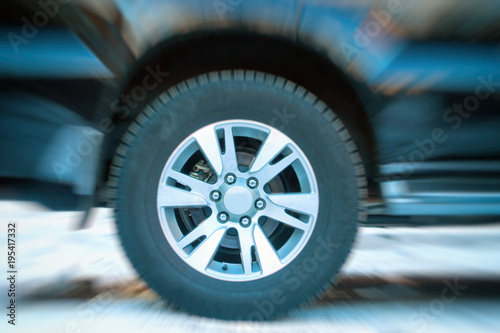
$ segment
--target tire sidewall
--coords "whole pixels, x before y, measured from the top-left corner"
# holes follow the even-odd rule
[[[123,244],[134,265],[144,279],[159,293],[180,307],[195,312],[201,307],[211,316],[257,320],[267,319],[301,303],[321,290],[339,270],[345,259],[354,239],[360,202],[356,171],[352,159],[352,155],[340,133],[341,127],[335,128],[333,114],[322,113],[302,96],[285,89],[263,82],[230,81],[202,85],[189,90],[189,94],[162,95],[149,106],[151,116],[143,118],[143,123],[133,135],[118,182],[117,191],[117,209],[119,229]],[[271,126],[283,132],[297,144],[310,162],[317,180],[320,200],[319,211],[315,227],[308,242],[298,256],[283,269],[268,277],[246,282],[233,282],[220,280],[203,274],[190,267],[173,250],[164,236],[157,213],[156,196],[161,173],[170,155],[184,139],[198,129],[215,122],[231,119],[253,120]]]

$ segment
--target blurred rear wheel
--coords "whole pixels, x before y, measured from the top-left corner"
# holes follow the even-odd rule
[[[352,245],[358,220],[363,217],[361,203],[364,193],[364,175],[359,156],[347,131],[332,111],[312,94],[290,82],[267,74],[250,71],[224,71],[201,76],[184,82],[162,94],[148,105],[126,133],[113,162],[112,174],[115,187],[117,225],[123,246],[136,270],[153,289],[176,306],[196,314],[218,318],[260,320],[275,317],[322,293],[338,272]]]

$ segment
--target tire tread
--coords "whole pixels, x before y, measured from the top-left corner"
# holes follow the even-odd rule
[[[194,88],[208,84],[231,80],[242,81],[253,81],[272,85],[290,92],[303,99],[312,106],[318,113],[322,115],[333,131],[338,132],[347,148],[357,177],[358,195],[360,202],[358,209],[358,222],[362,223],[366,221],[367,216],[364,202],[367,196],[367,184],[363,162],[355,143],[342,121],[324,102],[304,88],[285,78],[257,71],[237,69],[214,72],[200,75],[182,82],[172,87],[167,91],[159,95],[144,111],[140,113],[126,131],[117,149],[111,165],[108,185],[117,217],[118,222],[121,218],[123,201],[118,191],[122,179],[121,175],[124,169],[124,163],[130,151],[135,148],[131,144],[148,123],[153,121],[155,114],[160,111],[155,105],[156,100],[160,103],[167,103],[178,95],[182,95]],[[338,274],[329,281],[315,294],[305,301],[300,307],[306,307],[320,299],[338,282]],[[124,232],[118,225],[117,229],[122,243],[134,241],[128,234]],[[140,277],[144,280],[151,281],[148,277],[149,271],[143,267],[135,267]],[[344,238],[346,249],[350,249],[355,241],[355,237]],[[124,248],[128,257],[135,255]],[[174,304],[167,302],[171,307],[180,308]],[[352,228],[357,228],[357,224],[352,223]],[[281,313],[274,316],[286,315],[288,313]],[[353,233],[343,231],[348,235]],[[341,264],[345,263],[346,257]]]

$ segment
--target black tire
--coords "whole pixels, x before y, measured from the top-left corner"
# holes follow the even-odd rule
[[[366,183],[362,161],[347,130],[331,109],[306,90],[285,79],[254,71],[235,70],[210,73],[183,82],[152,100],[126,132],[113,160],[110,185],[114,192],[117,227],[122,244],[134,267],[147,284],[174,306],[197,315],[228,319],[265,320],[282,314],[321,295],[331,287],[353,244],[358,222],[366,220],[362,202],[366,194]],[[179,257],[166,240],[161,228],[156,207],[157,188],[160,175],[169,156],[189,134],[208,124],[228,119],[249,119],[277,128],[293,140],[307,156],[316,176],[319,192],[319,211],[315,227],[306,245],[290,264],[272,275],[260,279],[243,282],[224,281],[207,276],[191,268]]]

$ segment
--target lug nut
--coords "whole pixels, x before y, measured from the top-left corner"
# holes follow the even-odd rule
[[[264,209],[266,205],[265,201],[262,199],[257,199],[255,203],[255,208],[259,209],[260,210]]]
[[[211,192],[210,195],[211,200],[216,202],[220,200],[221,196],[221,193],[219,191],[215,190]]]
[[[249,178],[247,181],[248,188],[249,187],[253,189],[257,187],[258,186],[258,182],[256,178]]]
[[[217,217],[219,221],[219,222],[224,223],[228,221],[229,219],[229,215],[227,213],[223,212],[222,212],[220,213],[219,213]]]
[[[251,219],[249,217],[245,216],[240,219],[240,225],[243,227],[248,227],[251,223]]]
[[[236,181],[236,176],[234,174],[230,173],[231,174],[227,174],[225,178],[226,183],[230,184],[234,184]]]

